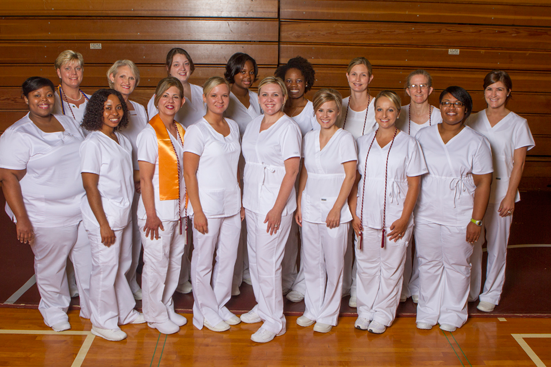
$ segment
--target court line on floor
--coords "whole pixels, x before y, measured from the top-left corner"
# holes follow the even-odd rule
[[[157,348],[161,334],[160,332],[158,335],[158,337],[154,350],[154,354],[153,352],[152,358],[150,363],[150,367],[153,365],[154,358],[156,353]]]
[[[5,304],[13,304],[26,292],[36,283],[36,278],[34,274],[33,275],[22,287],[21,287],[7,299],[4,303]]]
[[[537,367],[546,367],[546,366],[532,349],[526,342],[523,338],[551,338],[551,334],[511,334],[513,337],[531,359]]]
[[[460,362],[463,367],[465,367],[464,363],[463,362],[455,349],[447,336],[445,332],[446,331],[441,330],[442,332],[449,344],[452,349]]]
[[[450,333],[456,344],[459,348],[462,354],[465,358],[469,364],[469,366],[473,367],[472,366],[472,365],[469,360],[465,353],[464,352],[455,338],[453,334],[454,333]]]

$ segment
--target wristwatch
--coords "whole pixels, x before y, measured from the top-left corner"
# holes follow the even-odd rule
[[[471,219],[471,222],[480,227],[482,226],[482,220]]]

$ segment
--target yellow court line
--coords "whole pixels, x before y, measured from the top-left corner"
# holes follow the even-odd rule
[[[89,333],[79,351],[71,367],[81,367],[82,364],[94,340],[95,336],[94,334]]]
[[[513,337],[523,349],[529,357],[530,357],[537,367],[546,367],[546,366],[531,348],[526,342],[523,338],[551,338],[551,334],[511,334]]]
[[[507,321],[506,318],[498,318],[498,321],[505,322]]]

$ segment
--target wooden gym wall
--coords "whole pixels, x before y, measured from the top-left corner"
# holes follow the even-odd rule
[[[551,3],[547,0],[429,0],[422,2],[403,0],[378,1],[286,0],[120,0],[115,2],[64,0],[9,0],[0,2],[0,132],[24,114],[26,109],[19,95],[19,86],[28,76],[41,75],[58,82],[53,63],[59,52],[69,48],[81,52],[85,60],[83,88],[88,93],[107,85],[105,72],[116,59],[132,59],[140,69],[142,80],[132,98],[146,105],[158,80],[166,75],[164,61],[167,50],[176,46],[184,47],[191,55],[197,67],[190,81],[199,85],[211,75],[222,75],[226,61],[235,51],[247,52],[258,61],[261,78],[272,74],[278,64],[298,55],[308,58],[316,70],[316,87],[333,87],[348,95],[345,73],[348,62],[356,56],[365,56],[372,62],[374,69],[372,95],[383,89],[400,90],[404,104],[408,103],[403,88],[407,74],[417,68],[425,68],[433,75],[435,91],[430,102],[436,106],[440,91],[450,85],[461,85],[473,95],[475,112],[485,108],[482,85],[484,75],[492,69],[502,69],[510,72],[514,87],[510,108],[528,119],[538,147],[530,151],[521,188],[541,191],[551,184],[551,28]],[[101,49],[91,49],[91,43],[101,44]]]

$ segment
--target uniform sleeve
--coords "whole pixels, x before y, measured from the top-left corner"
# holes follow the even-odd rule
[[[79,153],[80,151],[81,171],[83,173],[93,173],[99,175],[100,173],[102,162],[102,151],[99,145],[95,143],[92,139],[86,139],[80,146]]]
[[[148,126],[139,134],[137,139],[138,153],[138,161],[143,161],[148,162],[155,165],[158,157],[158,145],[155,132],[153,129]]]
[[[186,132],[184,142],[184,152],[188,152],[193,153],[199,156],[201,156],[204,150],[206,141],[202,133],[200,128],[194,124],[189,127]]]
[[[406,170],[406,176],[410,177],[414,177],[423,175],[429,172],[428,171],[422,150],[420,145],[416,140],[409,142],[408,149],[408,155],[409,159],[408,164]]]
[[[302,135],[299,127],[295,123],[291,123],[286,126],[285,133],[281,134],[281,138],[280,142],[283,159],[284,161],[291,158],[296,157],[301,157],[301,151]]]
[[[154,94],[148,103],[147,108],[147,113],[149,117],[148,118],[150,119],[157,115],[158,111],[154,104],[155,94]]]
[[[535,142],[532,135],[528,124],[525,119],[521,119],[518,123],[518,126],[515,133],[514,142],[514,149],[518,149],[523,147],[527,147],[527,151],[535,147]]]
[[[15,170],[25,170],[30,159],[32,150],[31,143],[28,139],[25,138],[24,134],[13,130],[5,131],[0,138],[0,168]]]
[[[493,172],[493,164],[491,150],[490,145],[488,141],[485,137],[482,137],[482,140],[473,158],[473,164],[472,173],[479,175],[485,174]]]
[[[358,161],[358,156],[357,152],[356,143],[352,135],[347,133],[339,143],[339,154],[338,158],[341,164],[352,161]]]

